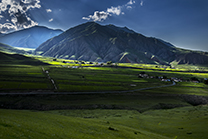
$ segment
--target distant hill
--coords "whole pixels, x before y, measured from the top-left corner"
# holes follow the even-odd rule
[[[171,44],[160,39],[155,38],[151,37],[147,37],[141,34],[135,32],[131,30],[126,27],[123,28],[112,25],[103,26],[94,22],[87,22],[87,23],[79,25],[70,29],[55,37],[46,41],[37,48],[35,52],[40,53],[45,56],[50,56],[60,58],[74,59],[78,60],[93,61],[101,61],[105,62],[107,61],[118,62],[137,63],[164,64],[168,64],[173,61],[185,64],[185,63],[192,64],[208,64],[208,52],[196,52],[194,51],[181,49],[176,47]]]
[[[23,50],[20,50],[8,45],[1,43],[0,44],[0,51],[3,52],[16,53],[23,54],[27,53]]]
[[[15,64],[30,65],[48,65],[47,63],[43,63],[42,61],[37,60],[30,57],[25,56],[20,54],[9,54],[2,52],[0,52],[0,64]]]
[[[0,34],[0,42],[14,47],[32,48],[36,48],[41,44],[47,40],[62,33],[64,31],[60,30],[55,30],[51,29],[41,26],[36,26],[29,28],[7,34],[2,35],[2,37]]]

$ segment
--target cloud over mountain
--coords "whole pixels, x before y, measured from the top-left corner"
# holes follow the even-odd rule
[[[28,12],[30,10],[35,8],[39,8],[41,7],[40,2],[40,0],[1,0],[0,5],[0,15],[1,13],[0,20],[1,18],[0,27],[0,31],[1,33],[5,33],[9,31],[16,30],[23,28],[29,28],[33,26],[38,25],[38,23],[33,20],[30,16]]]
[[[82,17],[82,19],[87,20],[92,20],[96,22],[96,21],[100,21],[101,22],[105,20],[110,16],[115,15],[120,16],[118,15],[124,14],[123,9],[131,9],[133,4],[135,4],[135,1],[131,0],[128,3],[121,6],[120,5],[116,7],[111,6],[109,9],[108,7],[106,11],[95,11],[93,15],[89,15],[88,17]]]

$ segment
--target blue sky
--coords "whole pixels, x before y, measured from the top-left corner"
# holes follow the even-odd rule
[[[66,30],[77,25],[91,20],[103,25],[110,24],[114,24],[121,27],[125,26],[137,32],[145,35],[149,37],[154,37],[162,39],[169,42],[178,47],[195,50],[208,51],[208,0],[0,0],[0,32],[3,33],[24,28],[28,28],[37,25],[46,26],[50,28]]]

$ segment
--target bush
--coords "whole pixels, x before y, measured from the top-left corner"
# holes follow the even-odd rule
[[[204,80],[204,84],[207,84],[208,86],[208,80]]]
[[[163,79],[167,79],[167,75],[166,77],[164,74]]]
[[[140,74],[145,74],[145,72],[140,72]]]
[[[194,81],[200,81],[195,77],[191,77],[191,80]]]

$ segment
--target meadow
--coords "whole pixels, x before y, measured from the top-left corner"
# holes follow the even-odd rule
[[[136,138],[153,139],[200,139],[207,138],[208,134],[206,128],[208,121],[208,86],[202,82],[208,75],[203,67],[197,67],[202,72],[197,72],[195,67],[186,65],[180,72],[180,69],[160,69],[165,65],[160,65],[122,64],[98,66],[87,62],[84,64],[62,59],[58,59],[39,57],[34,58],[50,64],[37,65],[19,64],[18,62],[10,63],[3,62],[0,65],[0,138],[8,139],[19,138],[71,138],[75,139],[84,138],[125,138],[132,139]],[[179,78],[183,79],[183,82],[177,82],[175,86],[153,88],[165,85],[171,85],[173,82],[163,82],[159,79],[154,77]],[[190,78],[196,78],[201,82],[197,83],[191,81]],[[140,73],[149,75],[147,77],[139,77]],[[150,87],[154,87],[146,90],[137,90]],[[52,79],[57,87],[57,90],[54,86],[51,80]],[[24,93],[20,94],[9,94],[10,93]],[[9,93],[1,96],[1,93]],[[48,91],[48,95],[43,93]],[[72,94],[63,94],[68,92]],[[38,94],[31,94],[34,92]]]
[[[136,64],[124,64],[120,63],[116,65],[110,65],[98,66],[94,63],[89,65],[89,62],[85,62],[85,64],[78,63],[71,60],[65,60],[65,64],[63,59],[56,59],[55,62],[53,58],[34,57],[37,59],[46,62],[51,65],[33,65],[17,64],[18,62],[14,64],[4,64],[6,63],[0,65],[0,92],[23,91],[45,91],[68,92],[87,92],[110,91],[125,91],[151,87],[160,86],[167,84],[172,84],[172,82],[163,82],[157,77],[176,78],[180,78],[186,81],[192,78],[198,78],[202,83],[204,79],[208,78],[208,74],[204,70],[199,72],[191,70],[187,71],[176,71],[156,69],[154,65],[153,66],[146,64],[146,67],[139,67],[135,67]],[[148,78],[138,78],[138,76],[141,72],[148,74]],[[191,82],[187,82],[191,85],[192,86]],[[50,80],[53,79],[53,81]]]
[[[31,90],[50,89],[52,88],[50,83],[49,80],[47,80],[45,76],[42,72],[41,67],[37,66],[23,65],[1,65],[0,72],[0,90],[4,92],[13,91],[27,91]]]

